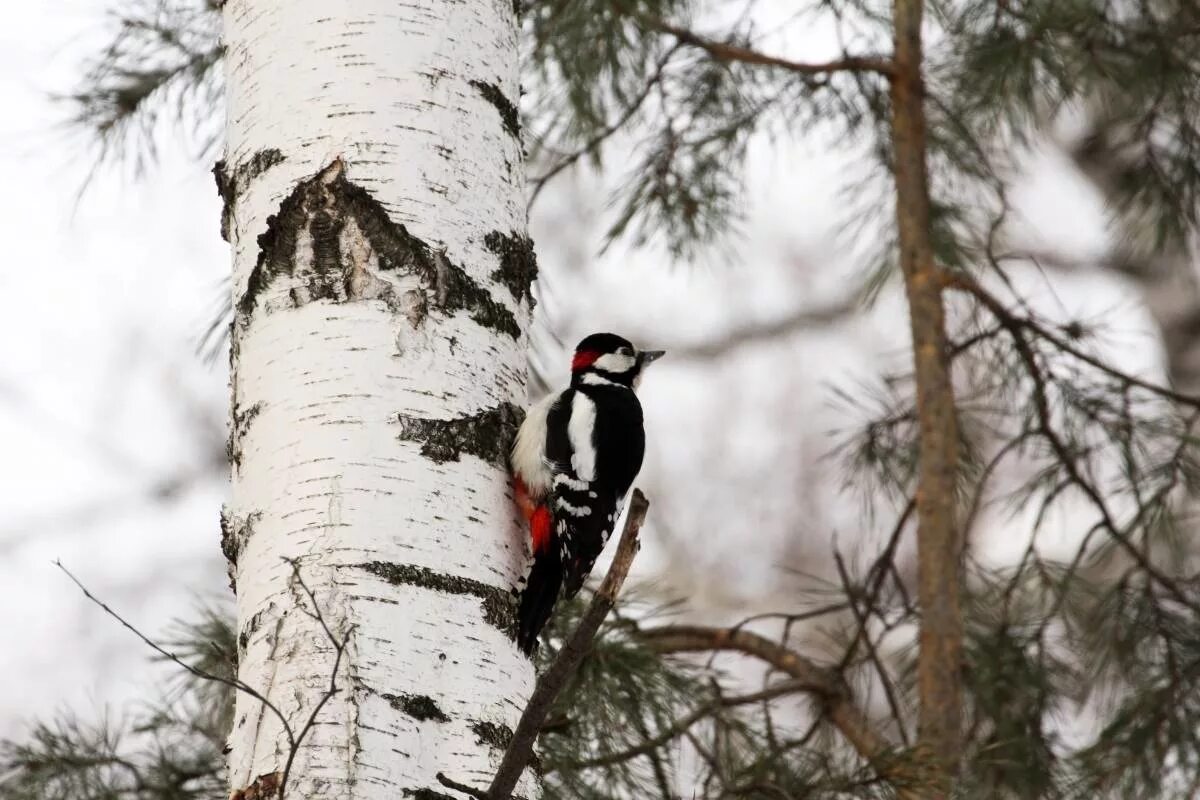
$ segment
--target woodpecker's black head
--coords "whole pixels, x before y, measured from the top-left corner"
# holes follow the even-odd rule
[[[572,384],[587,383],[602,384],[606,382],[636,388],[644,367],[664,355],[664,351],[638,350],[628,340],[611,333],[597,333],[584,338],[577,347],[572,362]]]

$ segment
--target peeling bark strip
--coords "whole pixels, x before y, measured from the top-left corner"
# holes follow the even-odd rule
[[[401,429],[399,437],[402,441],[422,442],[421,454],[437,464],[458,461],[463,454],[473,455],[502,469],[507,469],[508,457],[512,442],[523,415],[523,410],[510,403],[503,403],[498,406],[469,415],[447,420],[418,418],[404,414],[397,414]]]
[[[381,697],[389,702],[392,707],[419,721],[433,720],[439,722],[449,722],[450,718],[437,704],[432,698],[426,695],[403,694],[398,695],[383,693]]]
[[[513,633],[515,615],[515,601],[512,593],[474,580],[436,572],[424,567],[375,561],[351,566],[366,571],[394,585],[412,585],[452,594],[471,595],[481,599],[485,622],[509,635]]]
[[[281,773],[275,772],[258,776],[249,786],[232,793],[230,800],[266,800],[275,798],[280,790]]]
[[[474,322],[518,339],[521,333],[514,314],[469,276],[464,270],[390,219],[386,210],[368,191],[346,180],[344,163],[339,159],[310,179],[299,182],[291,194],[282,201],[276,213],[267,218],[267,228],[258,238],[260,252],[237,308],[243,326],[256,309],[260,297],[280,274],[304,281],[292,289],[291,300],[297,306],[319,300],[342,302],[366,299],[381,299],[396,313],[405,313],[414,326],[420,324],[427,306],[449,313],[467,311]],[[377,265],[363,264],[342,239],[349,222],[369,244]],[[424,287],[424,293],[410,291],[401,299],[392,283],[372,273],[375,268],[381,274],[414,275]],[[309,249],[308,253],[296,252],[302,241]]]
[[[496,84],[471,79],[470,85],[476,89],[484,99],[496,108],[499,113],[505,129],[515,138],[520,138],[520,123],[518,109],[505,95]]]
[[[526,299],[532,308],[534,303],[531,291],[532,284],[537,277],[538,269],[532,239],[514,231],[507,235],[503,234],[498,231],[493,231],[485,237],[484,244],[492,252],[500,257],[500,268],[492,273],[492,279],[507,287],[516,301]]]
[[[223,202],[221,217],[221,235],[226,242],[230,241],[229,234],[232,225],[234,209],[238,198],[253,180],[272,167],[282,163],[285,159],[280,150],[273,148],[268,148],[257,152],[248,160],[236,166],[231,172],[223,159],[217,161],[212,170],[217,187],[217,191]]]

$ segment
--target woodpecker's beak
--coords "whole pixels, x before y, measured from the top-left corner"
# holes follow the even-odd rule
[[[639,352],[640,365],[644,367],[665,355],[665,351],[661,350],[644,350]]]

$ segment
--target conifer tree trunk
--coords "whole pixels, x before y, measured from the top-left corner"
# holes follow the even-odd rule
[[[918,670],[919,712],[919,742],[935,761],[940,797],[949,793],[950,779],[961,752],[961,676],[963,627],[960,604],[960,546],[955,510],[955,481],[958,447],[957,420],[948,354],[941,281],[931,245],[931,222],[927,170],[921,35],[923,0],[894,0],[894,71],[891,77],[892,120],[900,259],[910,312],[920,438],[917,499],[918,525],[918,595],[920,618]]]
[[[240,680],[266,697],[279,714],[254,697],[239,693],[229,758],[234,796],[266,796],[285,776],[288,797],[368,798],[439,797],[436,773],[486,786],[533,684],[533,669],[510,638],[511,591],[525,568],[525,547],[513,520],[505,455],[525,394],[524,341],[535,269],[525,226],[518,98],[517,18],[511,0],[459,3],[436,0],[228,0],[224,5],[228,110],[226,158],[215,172],[226,205],[222,228],[233,247],[235,316],[232,339],[231,502],[223,521],[223,544],[237,596]]]

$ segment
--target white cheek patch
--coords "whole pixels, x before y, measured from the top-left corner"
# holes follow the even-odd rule
[[[596,454],[592,438],[595,422],[596,412],[594,403],[586,394],[579,392],[574,395],[568,429],[568,435],[572,450],[572,467],[580,480],[589,482],[595,479]]]
[[[604,378],[597,374],[589,372],[583,375],[582,380],[583,384],[598,386],[604,386],[623,387],[623,384]]]
[[[628,356],[615,353],[609,353],[597,359],[593,364],[594,368],[611,373],[618,374],[627,372],[633,369],[636,363],[636,359],[632,356]]]

